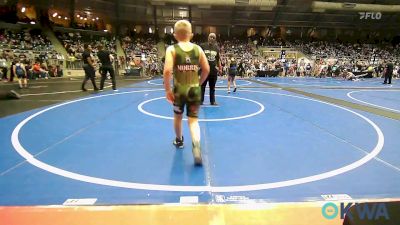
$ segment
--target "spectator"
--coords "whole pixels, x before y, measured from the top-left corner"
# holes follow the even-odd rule
[[[16,60],[15,63],[15,65],[13,65],[13,71],[16,76],[17,74],[19,86],[20,89],[25,88],[27,88],[27,72],[26,72],[24,64],[22,63],[18,60]]]
[[[2,80],[5,81],[7,81],[7,73],[8,69],[7,68],[7,63],[5,58],[4,57],[3,55],[4,54],[0,55],[0,72],[2,76]]]
[[[33,76],[35,79],[42,78],[48,79],[49,77],[48,71],[42,68],[40,63],[37,61],[36,61],[33,66],[32,71],[33,69]]]

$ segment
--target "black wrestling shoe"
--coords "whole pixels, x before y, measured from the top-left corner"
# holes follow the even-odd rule
[[[175,145],[175,147],[180,149],[184,148],[184,140],[183,135],[181,140],[180,140],[177,138],[175,138],[174,142],[173,140],[173,145]]]

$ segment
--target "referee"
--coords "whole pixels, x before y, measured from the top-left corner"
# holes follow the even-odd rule
[[[394,66],[393,63],[389,62],[388,62],[386,66],[384,77],[385,77],[383,84],[391,84],[391,82],[393,74],[393,70]]]
[[[101,64],[100,71],[101,72],[100,89],[102,91],[104,87],[104,83],[107,77],[107,72],[109,73],[112,81],[112,89],[117,92],[116,85],[114,69],[112,65],[113,57],[110,53],[109,51],[105,50],[103,45],[99,45],[98,47],[99,51],[97,54]]]
[[[82,91],[87,91],[87,89],[85,87],[87,81],[90,80],[91,80],[93,86],[95,91],[99,90],[96,85],[95,80],[95,74],[94,61],[92,56],[91,53],[92,50],[91,45],[87,44],[83,44],[85,49],[82,55],[83,63],[83,67],[85,74],[85,76],[81,86]]]
[[[220,58],[219,49],[216,43],[216,34],[214,33],[210,33],[208,37],[208,43],[204,44],[205,45],[201,46],[208,60],[208,62],[210,66],[210,71],[208,76],[206,80],[202,83],[201,87],[202,93],[201,99],[201,103],[203,106],[205,91],[205,89],[207,85],[207,81],[209,83],[210,91],[210,104],[213,105],[218,105],[215,99],[215,87],[217,80],[218,76],[218,72],[222,73],[222,68]]]

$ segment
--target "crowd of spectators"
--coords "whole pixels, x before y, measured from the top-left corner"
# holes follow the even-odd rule
[[[346,43],[319,41],[312,42],[296,41],[291,46],[300,50],[315,61],[315,69],[313,74],[318,76],[322,75],[333,76],[340,76],[344,71],[357,72],[365,72],[372,73],[372,75],[378,77],[382,76],[386,63],[391,62],[398,66],[400,62],[400,53],[399,46],[394,46],[390,43],[372,44]]]
[[[358,72],[367,72],[375,76],[382,76],[385,65],[389,61],[395,64],[395,75],[399,67],[400,57],[400,46],[394,46],[388,43],[374,44],[351,43],[320,41],[306,41],[302,40],[288,41],[272,38],[250,37],[234,38],[218,36],[218,42],[223,70],[226,71],[222,75],[227,74],[229,64],[233,61],[238,64],[238,73],[242,76],[252,76],[257,75],[259,71],[272,71],[281,76],[315,76],[319,77],[328,76],[341,76],[345,71]],[[42,77],[57,76],[62,69],[56,64],[48,62],[52,59],[64,60],[61,55],[55,52],[48,39],[36,31],[17,31],[0,30],[0,42],[2,51],[0,55],[0,67],[3,59],[7,62],[13,62],[17,59],[27,65],[29,70],[34,71],[31,77],[34,79]],[[133,67],[140,67],[148,75],[157,75],[162,73],[163,60],[160,56],[158,39],[153,35],[134,35],[121,38],[121,42],[125,55],[119,64],[126,69]],[[116,39],[103,36],[82,35],[78,32],[73,33],[56,33],[68,53],[67,68],[81,69],[81,65],[72,62],[77,61],[81,62],[81,56],[84,50],[84,44],[91,44],[93,51],[93,56],[97,55],[97,46],[101,44],[114,55],[116,54]],[[306,59],[284,58],[263,54],[262,48],[267,46],[280,47],[288,47],[302,52],[306,55]],[[194,35],[193,43],[201,44],[207,42],[207,35]],[[166,35],[164,39],[164,45],[167,46],[176,43],[171,35]],[[37,54],[33,52],[43,50]],[[36,70],[32,70],[36,64]],[[3,47],[8,45],[10,48]]]
[[[111,54],[116,55],[116,43],[115,38],[107,37],[103,36],[83,35],[78,32],[73,33],[71,32],[69,33],[57,32],[56,35],[62,43],[67,52],[68,56],[67,61],[67,68],[72,69],[82,69],[82,54],[84,51],[84,44],[88,44],[91,45],[92,49],[93,56],[96,58],[98,50],[98,45],[103,45],[106,50],[110,51]]]
[[[2,57],[9,61],[17,58],[20,60],[30,60],[32,61],[36,59],[40,61],[45,61],[51,59],[62,59],[62,55],[56,52],[50,41],[38,30],[12,30],[0,29],[0,48]]]
[[[62,68],[59,62],[65,59],[63,56],[54,50],[54,48],[48,38],[42,34],[40,30],[35,29],[31,30],[18,30],[0,29],[0,76],[3,81],[13,81],[15,76],[13,73],[13,65],[20,63],[24,65],[29,79],[34,79],[43,78],[47,79],[51,76],[62,76]]]
[[[22,65],[26,71],[27,79],[33,80],[42,79],[48,79],[51,77],[63,77],[63,67],[59,64],[52,64],[49,60],[41,58],[37,58],[33,59],[20,57],[10,56],[9,52],[3,50],[0,54],[0,75],[1,79],[5,82],[13,82],[16,76],[13,70],[13,66],[17,64],[17,63]]]
[[[151,35],[136,35],[133,37],[125,36],[122,40],[122,47],[124,51],[126,58],[126,62],[125,68],[129,69],[132,67],[136,67],[140,66],[144,71],[146,75],[152,76],[160,74],[162,71],[162,67],[163,63],[161,58],[159,57],[157,45],[157,38]]]
[[[390,43],[372,44],[348,43],[320,41],[301,41],[299,40],[290,42],[279,39],[269,38],[249,38],[245,40],[234,39],[230,40],[224,40],[219,43],[224,69],[227,70],[230,61],[235,60],[238,65],[238,71],[241,76],[250,76],[255,75],[260,71],[265,71],[275,75],[284,76],[313,76],[322,77],[326,76],[335,77],[341,77],[347,72],[360,73],[364,73],[374,77],[379,77],[383,76],[385,66],[389,62],[394,63],[395,67],[394,76],[400,74],[398,70],[400,66],[400,46],[394,46]],[[262,47],[285,47],[301,51],[306,55],[308,59],[283,58],[264,55],[259,49]]]
[[[270,37],[266,38],[259,37],[255,38],[230,38],[218,36],[218,42],[224,74],[226,75],[231,61],[235,61],[238,65],[238,73],[242,76],[253,76],[265,71],[281,76],[315,76],[319,77],[330,76],[341,76],[346,72],[367,72],[374,76],[378,77],[382,76],[386,62],[393,62],[396,68],[399,68],[400,52],[399,47],[394,47],[389,44],[382,44],[378,45],[354,43],[347,43],[320,41],[286,41],[279,38],[275,39]],[[309,59],[284,58],[283,59],[278,56],[267,56],[262,54],[262,47],[286,47],[303,52]],[[145,52],[148,54],[149,50],[154,48],[155,42],[151,39],[143,39],[132,45],[127,52],[132,51],[135,56]],[[193,43],[200,44],[207,42],[207,35],[195,35],[193,39]],[[171,35],[167,35],[164,40],[166,46],[170,45],[175,43]],[[162,68],[161,64],[157,68]]]
[[[2,49],[16,49],[21,50],[44,51],[51,51],[54,49],[51,43],[46,36],[42,34],[40,30],[14,30],[0,29],[0,44]]]
[[[96,20],[94,23],[93,21],[84,23],[80,22],[79,23],[75,21],[70,26],[69,23],[65,24],[63,20],[62,22],[54,21],[50,20],[50,24],[54,27],[54,26],[70,28],[78,29],[83,30],[99,31],[103,31],[104,25],[104,23],[102,22],[100,23]]]
[[[351,59],[362,60],[385,60],[394,61],[398,60],[399,52],[399,46],[395,47],[391,45],[387,44],[377,45],[370,44],[348,43],[327,42],[325,41],[310,42],[296,41],[292,46],[300,49],[306,54],[313,56],[318,59],[322,59],[333,58],[340,60],[347,60]]]

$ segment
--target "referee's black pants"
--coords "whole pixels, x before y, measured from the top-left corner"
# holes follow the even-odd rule
[[[109,73],[112,81],[112,89],[115,90],[116,90],[116,83],[114,69],[111,64],[108,66],[102,66],[101,69],[101,74],[100,89],[102,90],[104,87],[104,83],[107,78],[107,72]]]
[[[218,77],[217,74],[209,74],[209,75],[202,85],[201,86],[202,93],[201,102],[203,103],[204,101],[205,91],[207,84],[208,83],[209,83],[210,93],[210,103],[212,104],[216,102],[215,99],[215,87],[217,80]]]
[[[391,84],[391,80],[392,80],[393,73],[385,73],[385,77],[384,81],[385,85],[386,83]]]
[[[93,84],[94,90],[98,90],[98,89],[95,82],[95,69],[91,66],[87,64],[84,64],[83,67],[85,73],[85,77],[83,81],[82,86],[81,85],[82,90],[85,90],[86,81],[91,80],[92,84]]]

